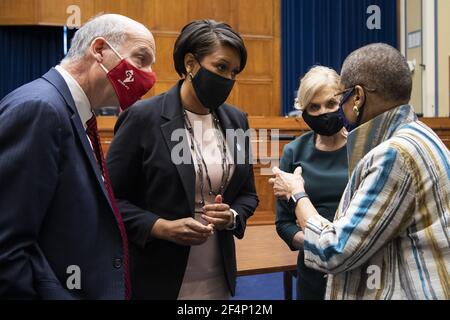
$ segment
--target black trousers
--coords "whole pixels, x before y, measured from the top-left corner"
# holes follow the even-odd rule
[[[297,267],[297,300],[325,300],[326,287],[327,281],[326,274],[307,267],[304,262],[304,252],[300,251],[298,258]]]

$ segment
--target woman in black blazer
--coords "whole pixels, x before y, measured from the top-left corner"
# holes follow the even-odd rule
[[[182,78],[175,87],[163,94],[138,103],[121,114],[115,127],[115,137],[108,152],[107,163],[114,192],[127,229],[130,245],[130,269],[134,299],[226,299],[235,292],[236,268],[235,248],[233,235],[241,239],[244,235],[247,220],[254,212],[258,204],[251,161],[249,134],[245,134],[249,128],[246,114],[233,107],[224,103],[232,89],[236,75],[244,69],[247,57],[246,49],[240,36],[229,25],[209,20],[198,20],[186,25],[175,43],[174,60],[176,70]]]

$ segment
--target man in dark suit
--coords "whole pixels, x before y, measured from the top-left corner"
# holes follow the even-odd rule
[[[93,19],[77,31],[68,55],[57,67],[52,69],[41,78],[19,88],[0,101],[0,298],[18,299],[128,299],[131,294],[128,266],[128,242],[122,219],[115,202],[99,141],[94,110],[104,106],[120,106],[124,109],[133,103],[153,85],[155,79],[151,69],[154,59],[154,39],[149,30],[142,25],[126,17],[118,15],[104,15]]]

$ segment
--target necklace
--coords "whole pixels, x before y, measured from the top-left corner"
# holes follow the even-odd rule
[[[185,125],[189,133],[191,141],[191,149],[196,158],[197,166],[197,173],[200,182],[201,200],[200,205],[205,205],[204,191],[205,187],[204,182],[205,175],[209,190],[208,193],[211,196],[223,195],[225,189],[230,175],[231,167],[227,154],[227,146],[224,138],[220,131],[220,123],[215,113],[212,113],[213,119],[214,133],[216,138],[217,146],[221,153],[221,157],[222,175],[219,189],[215,192],[213,189],[207,165],[202,153],[201,147],[195,136],[191,122],[185,110],[183,110],[184,113]]]

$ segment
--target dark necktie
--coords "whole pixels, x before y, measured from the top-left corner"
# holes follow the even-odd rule
[[[106,166],[105,160],[100,142],[97,126],[96,116],[94,116],[87,121],[87,133],[91,142],[94,153],[102,174],[104,182],[118,226],[122,240],[123,250],[123,262],[125,286],[125,299],[129,300],[131,296],[131,283],[129,273],[129,265],[128,242],[125,228],[122,217],[116,203],[115,197],[112,188]]]

